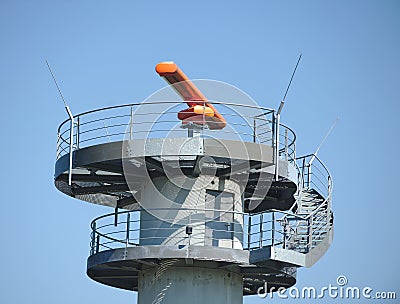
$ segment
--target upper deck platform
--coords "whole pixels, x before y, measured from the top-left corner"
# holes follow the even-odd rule
[[[202,173],[241,180],[246,185],[245,194],[247,198],[264,202],[264,208],[288,209],[294,202],[293,194],[297,191],[298,177],[300,173],[295,160],[295,134],[291,129],[275,120],[274,110],[248,105],[218,102],[212,102],[227,121],[226,128],[214,130],[200,124],[183,123],[177,119],[178,113],[187,106],[184,102],[170,101],[148,101],[143,103],[121,105],[94,110],[76,115],[74,121],[66,120],[58,127],[57,158],[55,172],[56,188],[67,194],[83,200],[112,207],[132,209],[138,201],[134,196],[144,182],[161,175],[172,177],[194,177]]]

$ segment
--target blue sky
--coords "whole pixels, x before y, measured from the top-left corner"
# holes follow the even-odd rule
[[[48,59],[52,65],[64,94],[74,113],[111,105],[140,101],[165,84],[154,72],[155,63],[166,60],[175,60],[190,77],[221,80],[236,86],[248,93],[262,106],[277,108],[299,53],[304,55],[288,97],[281,120],[297,132],[299,155],[314,151],[337,116],[341,117],[338,125],[320,151],[320,156],[331,171],[334,183],[335,239],[328,253],[311,269],[299,269],[298,286],[324,286],[335,283],[338,275],[346,275],[351,286],[371,286],[374,290],[396,291],[400,298],[398,253],[400,249],[399,223],[400,207],[397,193],[400,149],[398,130],[400,70],[400,1],[157,1],[21,1],[1,0],[0,5],[0,100],[2,107],[1,130],[2,188],[0,229],[2,233],[0,256],[2,262],[0,303],[80,303],[87,301],[102,303],[135,303],[136,294],[104,286],[90,280],[85,274],[86,260],[89,253],[89,224],[92,219],[111,210],[75,200],[58,192],[53,185],[53,176],[57,125],[67,117],[44,61]],[[267,299],[246,297],[244,303],[267,303]]]

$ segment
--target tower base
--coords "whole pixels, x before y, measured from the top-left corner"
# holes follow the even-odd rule
[[[185,304],[189,303],[194,304],[212,303],[225,304],[242,304],[243,294],[243,278],[240,274],[222,269],[217,269],[194,267],[172,267],[168,263],[158,268],[152,268],[141,271],[139,275],[138,304]]]

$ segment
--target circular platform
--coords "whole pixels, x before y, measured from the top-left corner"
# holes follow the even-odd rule
[[[88,258],[87,269],[87,273],[89,277],[98,282],[106,285],[123,289],[137,291],[138,289],[138,277],[141,272],[147,269],[166,269],[170,267],[186,267],[191,268],[195,267],[215,269],[221,269],[235,273],[240,274],[243,280],[243,294],[248,295],[257,294],[260,288],[264,288],[267,282],[268,289],[274,287],[276,291],[280,287],[288,288],[294,285],[296,281],[297,267],[284,263],[272,261],[266,262],[261,265],[251,264],[248,263],[249,255],[248,251],[212,247],[194,246],[186,248],[177,248],[162,246],[138,246],[125,249],[107,250],[93,255]]]
[[[188,126],[182,127],[174,117],[179,109],[174,104],[163,102],[161,103],[135,104],[101,109],[77,115],[75,125],[65,121],[59,128],[58,157],[55,168],[55,184],[59,190],[78,199],[115,208],[135,209],[140,202],[140,190],[142,186],[158,176],[196,178],[201,173],[210,175],[210,172],[220,179],[230,179],[237,180],[244,185],[245,208],[251,213],[269,209],[288,210],[295,202],[294,196],[298,188],[300,171],[295,160],[295,134],[287,127],[281,124],[279,136],[281,140],[277,141],[272,110],[243,105],[219,104],[220,107],[230,107],[226,114],[228,126],[222,130],[214,130],[202,129],[193,131],[192,137],[188,137]],[[159,105],[167,105],[173,108],[159,109]],[[70,138],[71,126],[75,135]],[[280,178],[276,180],[276,169]]]

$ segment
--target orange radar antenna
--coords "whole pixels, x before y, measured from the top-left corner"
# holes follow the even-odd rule
[[[214,130],[223,129],[226,125],[226,121],[222,115],[217,110],[200,91],[174,62],[162,62],[156,65],[156,72],[167,81],[182,98],[188,104],[189,108],[181,111],[178,114],[178,119],[182,120],[182,124],[194,123],[202,125],[206,124],[210,129]]]

